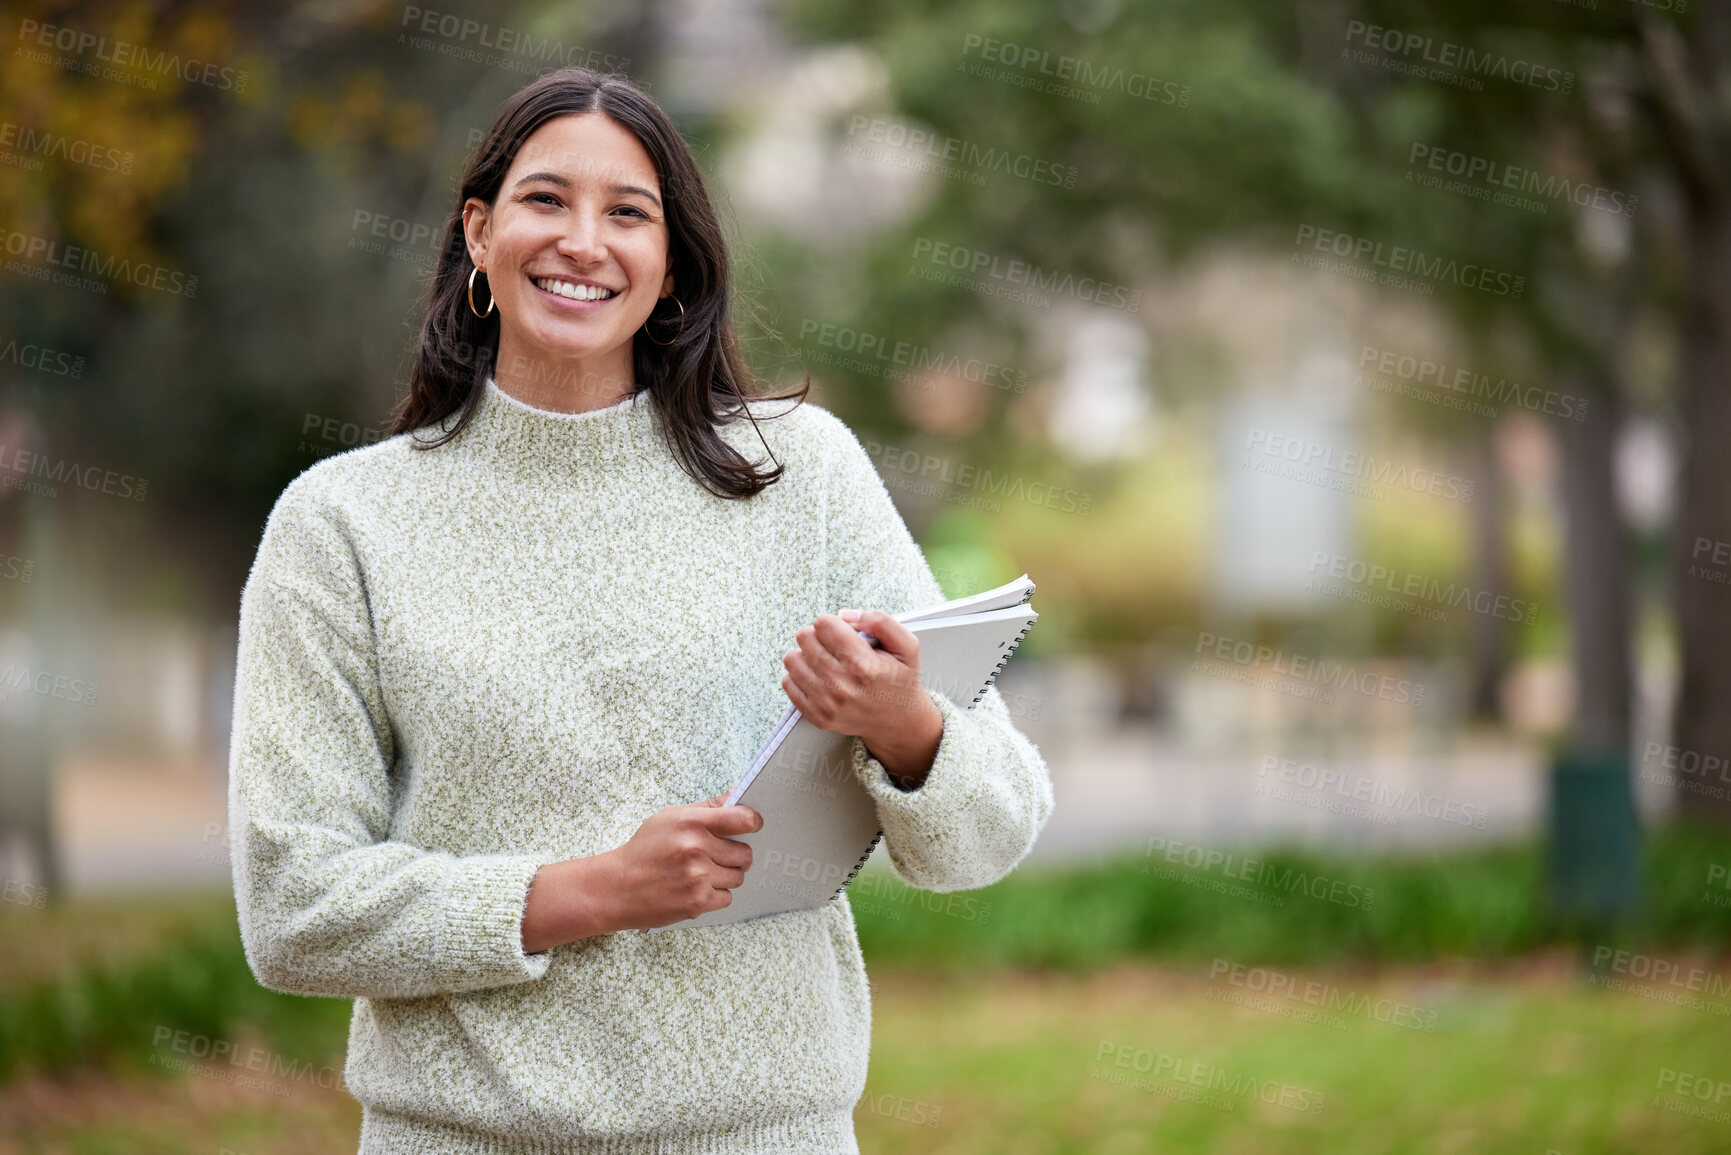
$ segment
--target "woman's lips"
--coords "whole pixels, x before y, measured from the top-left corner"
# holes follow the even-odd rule
[[[590,311],[618,299],[622,294],[616,291],[611,297],[589,300],[575,299],[547,290],[534,283],[534,278],[528,278],[532,288],[543,297],[560,306],[581,312]]]

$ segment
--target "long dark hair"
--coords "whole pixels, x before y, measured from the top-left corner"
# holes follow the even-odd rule
[[[560,115],[601,112],[637,137],[652,160],[661,184],[677,298],[684,307],[683,326],[678,329],[679,306],[664,300],[646,324],[633,341],[633,364],[638,388],[649,390],[660,422],[683,469],[716,496],[737,499],[753,496],[782,476],[782,464],[762,474],[714,430],[744,416],[757,425],[746,399],[804,401],[811,385],[809,375],[795,390],[759,394],[740,353],[729,314],[731,283],[725,240],[692,152],[661,108],[624,76],[568,66],[542,75],[507,100],[465,170],[430,288],[408,393],[394,411],[390,434],[410,433],[439,423],[444,434],[430,441],[414,439],[418,448],[434,448],[456,437],[476,414],[498,351],[498,312],[481,319],[468,307],[468,282],[473,267],[463,229],[462,206],[470,196],[494,204],[506,174],[524,141],[542,124]]]

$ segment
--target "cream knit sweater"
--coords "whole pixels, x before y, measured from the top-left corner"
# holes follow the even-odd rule
[[[677,465],[646,391],[605,409],[564,415],[522,405],[490,384],[475,423],[445,448],[413,451],[404,435],[320,461],[287,486],[270,515],[241,602],[230,792],[234,882],[246,955],[260,983],[283,992],[355,998],[345,1082],[363,1106],[361,1152],[385,1154],[857,1152],[850,1116],[867,1078],[870,996],[849,904],[718,927],[614,932],[525,956],[519,930],[528,885],[539,865],[616,848],[659,808],[704,800],[728,788],[786,707],[781,660],[801,626],[845,606],[906,611],[942,600],[940,589],[859,441],[836,416],[811,403],[752,402],[763,436],[787,470],[780,481],[743,503],[713,497]],[[909,884],[939,892],[985,886],[1006,875],[1028,851],[1054,805],[1046,767],[994,689],[971,711],[933,692],[945,729],[928,779],[903,793],[856,738],[853,766],[876,800],[892,867]],[[765,459],[752,425],[742,420],[719,431],[752,462]]]

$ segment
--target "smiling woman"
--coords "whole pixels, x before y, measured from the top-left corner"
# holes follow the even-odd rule
[[[494,205],[478,197],[467,198],[463,210],[466,238],[477,269],[485,271],[493,301],[500,306],[499,384],[507,393],[548,410],[569,411],[605,407],[630,394],[632,336],[674,288],[665,216],[653,162],[635,136],[601,113],[557,117],[539,128],[520,149]]]
[[[865,1085],[871,1010],[863,960],[845,895],[819,908],[713,927],[673,925],[728,905],[750,866],[758,813],[720,802],[790,701],[817,726],[853,736],[850,768],[874,799],[892,866],[909,885],[948,892],[995,883],[1026,854],[1053,806],[1047,770],[994,687],[970,709],[920,684],[918,640],[891,615],[944,598],[859,439],[821,406],[753,394],[729,324],[726,251],[692,154],[659,108],[625,79],[572,69],[545,74],[508,101],[468,168],[433,282],[412,380],[390,438],[326,458],[291,482],[273,508],[242,598],[230,773],[231,856],[242,937],[253,974],[275,990],[355,999],[344,1082],[363,1106],[361,1152],[422,1155],[857,1151],[851,1116]],[[777,463],[760,475],[753,440]]]
[[[390,432],[411,433],[454,417],[428,445],[442,444],[474,418],[490,373],[506,394],[547,411],[578,412],[605,407],[639,391],[652,391],[682,467],[723,497],[749,497],[780,476],[780,465],[761,473],[712,430],[734,419],[757,420],[744,400],[803,400],[810,385],[782,393],[755,393],[730,321],[731,278],[726,248],[701,171],[677,130],[651,99],[623,77],[565,68],[540,78],[509,100],[465,171],[433,283],[409,390]]]

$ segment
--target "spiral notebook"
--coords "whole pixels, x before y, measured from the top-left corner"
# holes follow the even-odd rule
[[[813,909],[837,898],[863,865],[883,835],[874,802],[854,774],[851,762],[853,737],[818,728],[790,706],[724,801],[748,805],[763,814],[763,829],[735,838],[753,846],[753,863],[728,906],[662,929],[721,925],[798,910]],[[920,639],[920,683],[971,709],[984,695],[1039,615],[1027,604],[1035,589],[1027,574],[996,589],[894,616]]]

